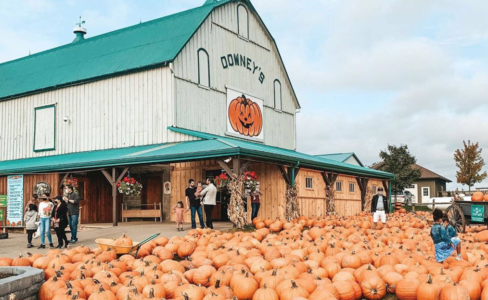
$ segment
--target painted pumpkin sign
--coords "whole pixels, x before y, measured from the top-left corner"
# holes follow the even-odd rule
[[[230,124],[235,132],[248,137],[256,137],[260,135],[262,130],[263,124],[263,117],[260,106],[255,102],[248,98],[244,94],[236,98],[231,101],[229,105],[228,112],[228,116]]]

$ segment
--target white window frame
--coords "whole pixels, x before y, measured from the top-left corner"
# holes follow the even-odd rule
[[[56,150],[56,104],[50,104],[52,105],[47,105],[34,108],[34,131],[33,150],[34,152],[51,151]],[[52,118],[52,120],[48,120],[45,122],[52,122],[53,126],[52,129],[53,133],[52,140],[52,146],[44,147],[39,147],[36,143],[36,141],[40,134],[38,131],[39,124],[38,123],[38,111],[46,110],[50,110],[48,109],[53,109],[53,115],[49,118]]]
[[[199,48],[197,52],[198,73],[198,85],[201,87],[208,89],[210,88],[211,81],[210,72],[210,66],[209,55],[205,48]],[[208,82],[202,82],[201,75],[202,73],[200,72],[205,72],[205,70],[201,70],[202,66],[201,62],[200,61],[200,54],[203,53],[206,55],[207,61]]]
[[[341,192],[342,192],[343,185],[342,183],[344,182],[340,181],[336,181],[336,187],[335,185],[336,191]]]
[[[238,36],[248,41],[249,41],[249,12],[246,6],[242,4],[239,4],[237,7],[237,30]],[[247,19],[246,24],[247,25],[244,32],[240,27],[240,16],[239,18],[240,11],[238,11],[242,8],[245,10]],[[245,35],[241,33],[245,33],[247,35]]]
[[[372,190],[374,195],[377,194],[377,188],[379,188],[375,185],[372,185]]]
[[[313,189],[313,178],[311,177],[306,177],[305,179],[305,183],[306,189]]]
[[[283,110],[282,91],[282,87],[281,82],[277,79],[275,79],[273,83],[274,97],[274,109],[281,112]],[[278,90],[279,94],[277,94],[277,88],[278,86]]]

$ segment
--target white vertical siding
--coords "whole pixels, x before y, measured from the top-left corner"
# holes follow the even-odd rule
[[[146,71],[110,78],[89,83],[55,90],[6,101],[0,102],[0,160],[8,160],[114,148],[171,142],[186,139],[176,134],[168,134],[167,126],[173,125],[173,99],[174,77],[167,66]],[[34,120],[34,108],[50,104],[56,104],[56,150],[52,151],[38,152],[33,152]],[[71,119],[69,123],[62,122],[65,115]]]
[[[177,104],[175,124],[179,127],[221,135],[225,135],[227,129],[226,120],[226,86],[230,86],[264,100],[264,143],[282,148],[295,149],[296,145],[295,122],[295,112],[297,108],[293,92],[277,50],[256,16],[249,7],[249,41],[237,35],[237,4],[233,2],[216,9],[204,23],[175,60],[174,65],[177,87],[175,100]],[[210,60],[210,90],[198,87],[198,51],[202,47],[208,52]],[[253,73],[245,67],[239,66],[228,67],[224,69],[221,62],[221,57],[230,54],[240,54],[252,59],[260,68]],[[274,82],[276,78],[281,82],[282,112],[274,111]],[[260,69],[265,76],[263,84],[259,80]]]

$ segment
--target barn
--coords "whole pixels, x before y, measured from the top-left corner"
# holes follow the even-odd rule
[[[202,6],[147,22],[88,38],[84,27],[75,27],[75,40],[66,45],[0,64],[0,195],[6,195],[8,200],[4,209],[9,226],[22,226],[23,206],[41,186],[50,189],[52,195],[58,195],[65,180],[76,180],[82,201],[81,223],[114,223],[140,218],[173,220],[171,209],[177,201],[184,199],[184,192],[190,178],[200,180],[226,173],[240,173],[244,170],[254,171],[261,182],[261,218],[285,218],[287,203],[285,195],[291,187],[297,187],[297,209],[301,215],[323,216],[329,213],[352,215],[362,211],[374,185],[388,187],[394,175],[326,157],[297,152],[296,115],[301,107],[274,39],[250,0],[207,0]],[[140,195],[126,195],[118,192],[117,183],[129,175],[144,186]],[[228,221],[229,192],[221,190],[213,214],[213,220]]]

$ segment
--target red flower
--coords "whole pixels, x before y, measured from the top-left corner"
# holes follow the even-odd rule
[[[120,183],[119,184],[118,182],[117,187],[120,187]]]
[[[123,180],[125,181],[123,182],[129,182],[129,178],[127,177],[126,176]]]

